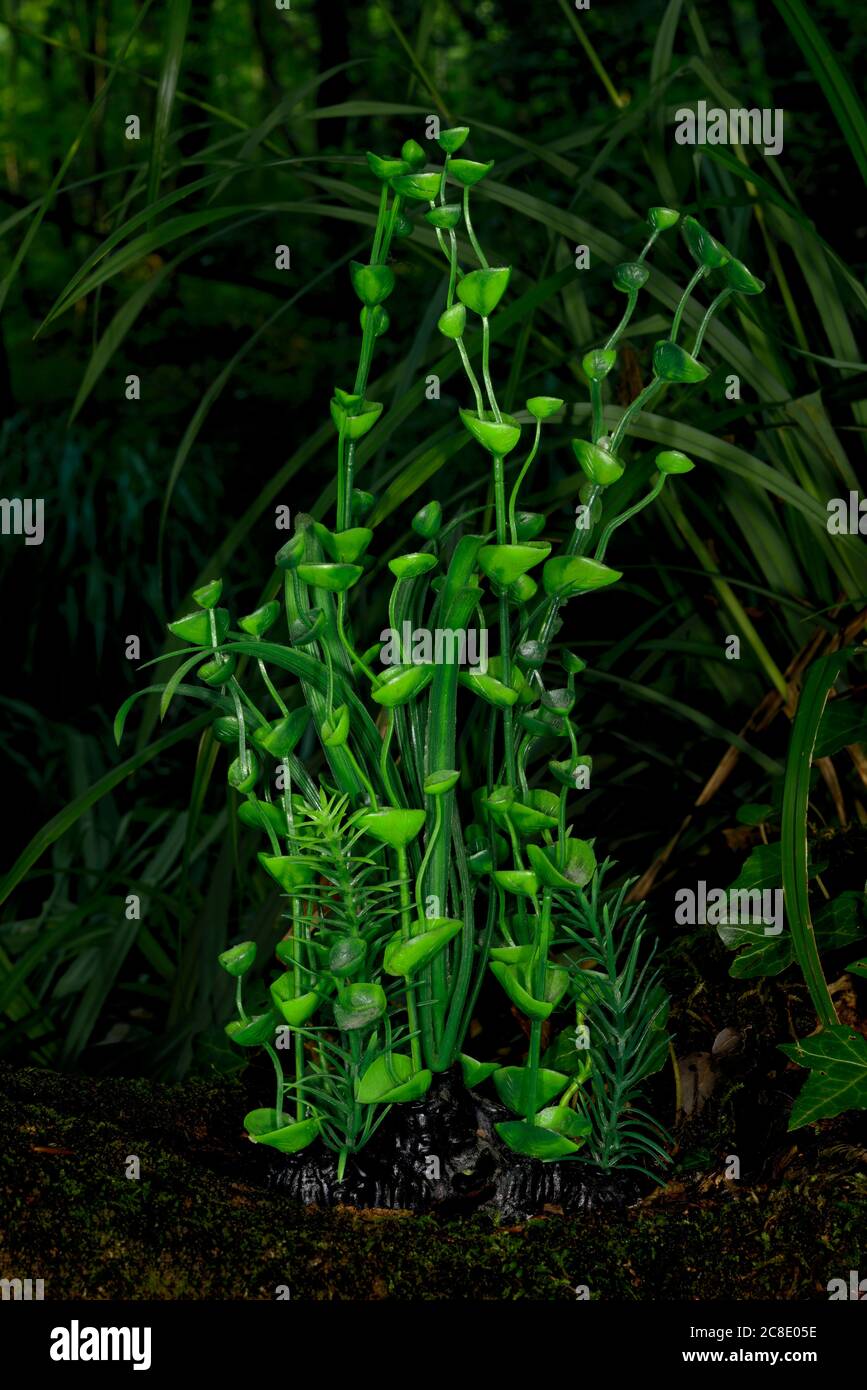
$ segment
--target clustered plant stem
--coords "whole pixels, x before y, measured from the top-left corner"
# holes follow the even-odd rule
[[[214,737],[237,750],[227,773],[243,824],[265,838],[259,861],[286,901],[285,936],[275,949],[281,972],[266,985],[264,1001],[247,1011],[240,983],[257,958],[253,942],[238,943],[219,958],[236,980],[237,1019],[226,1030],[238,1045],[266,1047],[276,1078],[275,1107],[251,1112],[244,1121],[252,1140],[292,1153],[319,1138],[338,1154],[338,1176],[374,1133],[391,1105],[423,1098],[435,1073],[460,1062],[467,1086],[489,1077],[513,1118],[496,1127],[511,1150],[543,1160],[574,1157],[586,1144],[588,1160],[605,1165],[666,1158],[655,1122],[634,1107],[640,1084],[665,1059],[665,994],[639,958],[641,920],[623,911],[623,894],[603,893],[593,844],[574,835],[569,812],[590,771],[573,715],[584,660],[564,648],[553,671],[549,651],[566,605],[622,578],[604,562],[614,534],[659,496],[669,476],[693,469],[685,454],[664,449],[650,491],[618,515],[605,510],[606,492],[625,470],[618,451],[637,414],[670,384],[699,383],[708,373],[697,357],[712,317],[731,293],[757,294],[761,284],[692,218],[682,225],[697,268],[676,306],[668,338],[655,344],[652,377],[606,437],[604,384],[649,273],[645,260],[657,236],[679,220],[671,209],[650,209],[651,234],[638,260],[616,267],[613,282],[627,304],[615,332],[581,363],[590,385],[590,439],[570,441],[583,475],[581,517],[555,556],[543,515],[519,511],[521,490],[542,447],[542,423],[562,416],[563,399],[536,395],[525,402],[535,426],[530,449],[512,474],[508,458],[520,441],[522,422],[500,408],[493,379],[491,318],[508,287],[511,268],[490,266],[470,218],[470,193],[492,167],[455,156],[470,133],[464,126],[439,134],[445,165],[430,173],[423,149],[410,139],[397,159],[367,155],[381,186],[369,264],[351,263],[352,284],[361,303],[361,344],[352,392],[335,387],[330,409],[336,430],[337,486],[335,530],[301,513],[292,539],[278,552],[288,643],[265,640],[282,607],[275,599],[230,627],[217,579],[194,594],[199,609],[170,627],[194,648],[166,696],[195,663],[215,707]],[[438,326],[460,356],[475,408],[460,410],[464,427],[489,458],[494,532],[473,534],[468,508],[443,527],[440,503],[426,503],[411,521],[421,547],[391,559],[390,642],[358,654],[351,607],[374,531],[363,523],[375,500],[356,486],[356,445],[377,423],[383,406],[366,398],[376,341],[390,326],[384,304],[394,289],[391,246],[414,229],[404,208],[422,210],[447,264],[446,305]],[[527,1056],[518,1067],[478,1061],[464,1051],[479,991],[491,974],[527,1023]],[[489,664],[467,665],[458,650],[406,652],[397,633],[465,635],[472,620],[497,633],[498,653]],[[692,355],[676,342],[690,294],[714,271],[726,280],[702,319]],[[248,658],[275,713],[269,720],[235,674],[236,660]],[[542,1056],[543,1025],[557,1011],[571,1019]],[[460,266],[456,230],[461,222],[478,267]],[[292,1081],[286,1081],[280,1051],[294,1049]],[[487,746],[474,763],[464,755],[474,738]],[[465,342],[467,315],[476,315],[480,332]],[[597,1041],[569,1045],[572,1026]],[[615,935],[621,917],[629,944],[624,956]],[[447,203],[446,182],[462,189],[460,203]],[[478,351],[482,386],[470,360]]]

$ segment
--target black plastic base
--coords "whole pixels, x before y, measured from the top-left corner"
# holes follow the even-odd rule
[[[494,1130],[495,1123],[512,1117],[501,1105],[471,1095],[452,1072],[436,1077],[424,1100],[394,1107],[368,1145],[358,1154],[349,1156],[342,1182],[337,1181],[337,1155],[320,1147],[294,1155],[274,1154],[269,1180],[306,1205],[398,1209],[449,1216],[482,1211],[510,1220],[524,1220],[553,1207],[568,1215],[628,1205],[639,1197],[642,1185],[629,1174],[603,1172],[579,1160],[545,1163],[517,1156],[504,1147]]]

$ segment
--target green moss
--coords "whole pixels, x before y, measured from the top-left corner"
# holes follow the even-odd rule
[[[744,1190],[732,1183],[706,1193],[677,1185],[627,1211],[568,1221],[555,1215],[510,1228],[479,1216],[447,1222],[403,1213],[307,1210],[262,1184],[267,1156],[244,1140],[239,1119],[248,1103],[240,1084],[159,1086],[140,1081],[92,1080],[0,1068],[0,1198],[5,1215],[0,1242],[0,1277],[43,1277],[48,1298],[123,1299],[273,1299],[280,1285],[288,1285],[293,1299],[530,1299],[574,1301],[577,1285],[588,1285],[592,1297],[611,1299],[825,1299],[827,1279],[864,1264],[863,1232],[867,1226],[867,1190],[857,1178]],[[141,1159],[141,1179],[125,1177],[128,1156]]]

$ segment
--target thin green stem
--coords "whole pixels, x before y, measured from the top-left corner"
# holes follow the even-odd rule
[[[482,267],[486,269],[489,268],[489,264],[481,247],[475,235],[472,224],[469,211],[469,203],[470,187],[465,185],[463,195],[463,211],[464,221],[471,244]]]
[[[670,332],[670,342],[676,342],[684,310],[694,288],[709,272],[707,267],[699,266],[694,273],[683,292],[676,308]]]
[[[411,897],[409,889],[409,863],[406,847],[398,847],[397,853],[400,902],[401,934],[403,940],[408,940],[411,935]],[[419,1072],[423,1067],[417,1006],[414,989],[409,980],[406,982],[406,1001],[407,1015],[411,1036],[410,1041],[411,1055],[414,1071]]]
[[[730,288],[724,288],[711,303],[706,311],[701,323],[693,346],[691,355],[697,358],[701,349],[705,335],[713,317],[728,297],[735,292]]]
[[[605,528],[600,539],[594,557],[597,561],[602,562],[612,535],[615,530],[640,512],[654,501],[661,491],[666,481],[666,475],[660,473],[656,482],[649,493],[630,508],[612,519]]]
[[[508,508],[509,530],[512,545],[517,543],[516,508],[519,491],[529,468],[532,464],[538,450],[541,434],[541,421],[537,420],[533,445],[530,450],[513,485],[509,499]]]
[[[490,325],[488,317],[483,316],[482,323],[483,342],[482,347],[482,369],[486,392],[497,423],[500,423],[502,418],[493,389],[490,373]]]

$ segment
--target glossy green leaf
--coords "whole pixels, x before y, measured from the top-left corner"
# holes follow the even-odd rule
[[[524,896],[534,899],[538,890],[538,882],[535,874],[531,872],[522,870],[496,870],[493,875],[495,881],[503,890],[518,896]]]
[[[344,747],[348,740],[350,729],[350,719],[349,710],[347,704],[341,704],[332,711],[331,715],[326,717],[323,721],[320,732],[321,739],[324,746],[331,749],[336,749]]]
[[[274,1009],[245,1021],[235,1020],[227,1024],[224,1031],[231,1041],[240,1046],[247,1047],[259,1046],[266,1042],[273,1042],[275,1030],[281,1021]]]
[[[619,480],[625,470],[625,466],[619,457],[601,446],[582,439],[572,439],[571,445],[578,463],[589,480],[599,486],[608,486]]]
[[[691,254],[698,264],[708,269],[719,269],[731,258],[729,253],[693,216],[688,216],[683,219],[682,226],[683,233]]]
[[[400,581],[413,579],[425,574],[436,567],[438,562],[437,557],[429,552],[415,552],[396,557],[389,562],[389,568],[395,577]]]
[[[371,982],[353,984],[341,989],[333,1006],[335,1022],[338,1028],[343,1031],[352,1031],[369,1027],[386,1012],[387,1004],[386,996],[380,985]]]
[[[458,1059],[460,1064],[464,1086],[468,1089],[473,1089],[481,1084],[498,1070],[500,1063],[492,1062],[480,1062],[465,1053],[460,1053]]]
[[[448,154],[453,156],[463,145],[470,133],[470,129],[467,125],[441,130],[436,142]]]
[[[483,317],[488,317],[498,305],[508,286],[511,274],[511,267],[496,267],[483,269],[470,272],[461,279],[457,287],[458,298],[469,309]]]
[[[426,813],[422,810],[404,809],[389,807],[382,807],[366,812],[359,819],[359,827],[379,841],[396,849],[405,848],[419,833],[424,825]]]
[[[197,611],[167,625],[170,633],[188,643],[207,647],[211,645],[211,619],[208,611]],[[216,627],[217,643],[222,643],[226,636],[229,626],[229,614],[227,609],[217,608],[212,610]]]
[[[284,759],[292,753],[305,733],[310,721],[310,711],[306,705],[298,708],[266,728],[260,728],[255,731],[253,739],[257,746],[270,754],[277,759]]]
[[[654,462],[659,472],[666,475],[675,475],[688,473],[693,470],[695,466],[688,456],[678,450],[666,450],[657,454]]]
[[[424,214],[424,220],[436,228],[443,230],[453,230],[461,220],[462,212],[460,205],[456,204],[448,204],[434,207]]]
[[[501,961],[493,960],[488,963],[490,970],[514,1005],[527,1017],[536,1020],[544,1020],[552,1013],[553,1003],[536,999],[525,986],[522,980],[519,965],[510,965]]]
[[[232,976],[237,978],[245,975],[255,962],[257,951],[255,942],[245,941],[221,953],[218,958],[220,966]]]
[[[541,883],[560,891],[571,891],[583,888],[592,881],[596,870],[596,857],[592,846],[586,841],[570,837],[565,844],[565,861],[561,869],[559,865],[558,845],[541,847],[531,844],[527,846],[527,854],[533,870]]]
[[[494,1084],[501,1102],[514,1113],[524,1115],[526,1111],[529,1097],[527,1090],[529,1074],[526,1068],[518,1066],[510,1066],[499,1069],[494,1075]],[[570,1079],[561,1072],[541,1068],[537,1075],[536,1101],[538,1105],[544,1106],[562,1092]]]
[[[622,577],[622,573],[588,557],[580,556],[559,556],[546,562],[543,573],[544,591],[550,596],[565,600],[582,593],[599,589],[615,583]]]
[[[442,176],[439,172],[405,174],[394,177],[391,181],[392,188],[402,197],[412,200],[433,202],[439,194]]]
[[[676,224],[680,215],[678,211],[662,206],[656,206],[649,209],[647,220],[651,227],[655,230],[661,231],[668,230]]]
[[[428,774],[424,779],[423,788],[425,795],[438,797],[446,794],[456,786],[460,778],[460,771],[451,769],[441,769]]]
[[[194,590],[192,596],[194,600],[201,608],[209,610],[215,607],[222,594],[223,584],[221,579],[215,579],[201,587]]]
[[[479,567],[486,576],[504,587],[508,587],[535,565],[541,563],[550,554],[551,546],[549,542],[538,542],[534,544],[504,544],[483,546],[478,553]]]
[[[272,1147],[283,1153],[294,1153],[302,1150],[315,1140],[319,1133],[319,1121],[317,1117],[279,1126],[276,1110],[260,1109],[249,1112],[244,1120],[244,1126],[253,1141]]]
[[[266,832],[266,826],[270,825],[275,834],[283,837],[287,832],[285,812],[276,805],[253,798],[241,803],[238,808],[238,816],[242,823],[250,828]]]
[[[483,163],[462,159],[451,159],[448,168],[448,175],[463,187],[472,187],[483,179],[490,171],[493,166],[493,161]]]
[[[343,978],[353,974],[360,973],[367,956],[367,944],[361,936],[341,937],[331,948],[328,957],[328,970],[331,975],[337,978]]]
[[[238,625],[241,630],[255,637],[261,637],[271,628],[278,617],[280,612],[280,605],[278,601],[272,600],[254,611],[238,620]]]
[[[513,1152],[544,1161],[552,1161],[567,1157],[579,1148],[578,1144],[548,1129],[523,1121],[507,1121],[496,1124],[495,1128],[498,1135]]]
[[[615,269],[612,282],[615,288],[623,292],[635,293],[645,285],[649,277],[649,269],[644,262],[625,262],[618,265]]]
[[[518,698],[518,691],[505,685],[493,676],[473,669],[466,669],[459,672],[459,683],[490,704],[499,709],[509,708],[515,704]]]
[[[399,931],[392,936],[386,946],[383,959],[383,967],[386,973],[391,975],[409,977],[427,965],[463,928],[462,920],[435,918],[414,925],[423,929],[404,941]]]
[[[655,374],[663,380],[675,383],[698,383],[708,376],[708,369],[677,344],[667,340],[660,340],[655,344],[653,354],[653,365]]]
[[[363,569],[357,565],[345,563],[302,563],[297,568],[297,573],[302,582],[336,593],[345,592],[355,584],[363,573]]]
[[[371,698],[379,704],[387,708],[393,708],[404,704],[418,695],[432,681],[434,668],[429,664],[414,664],[407,666],[393,666],[388,668],[380,678],[380,684],[371,690]]]
[[[257,856],[260,864],[288,895],[296,895],[315,881],[315,866],[295,856],[276,856],[261,852]]]
[[[350,265],[350,274],[353,287],[358,297],[365,306],[371,308],[381,304],[387,299],[394,289],[395,279],[393,270],[385,264],[366,265],[353,261]]]

